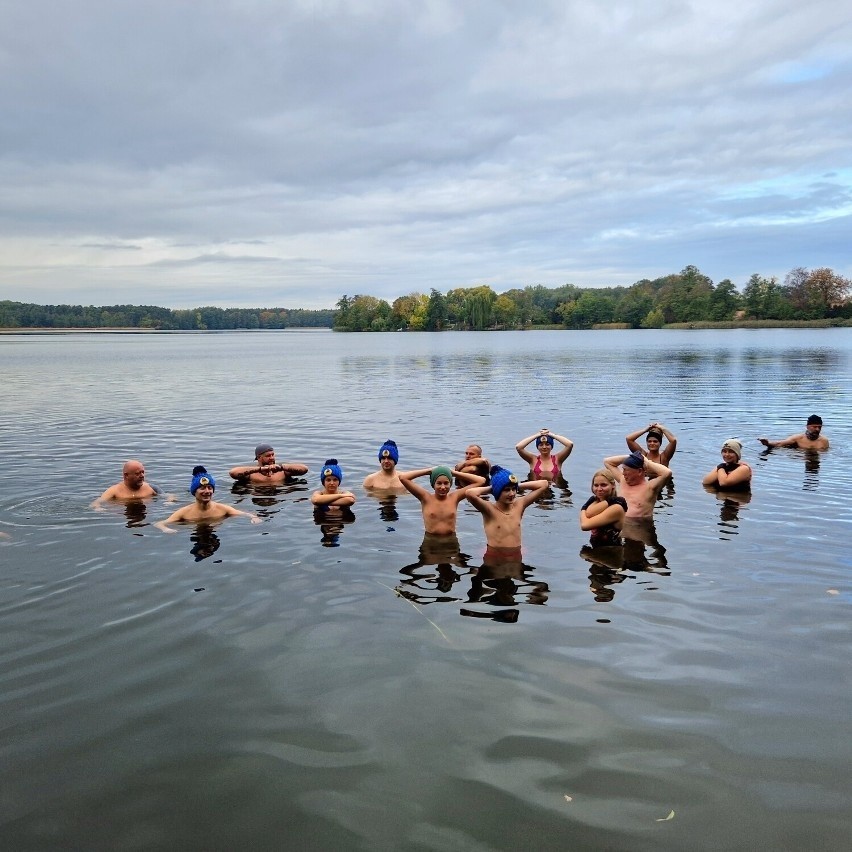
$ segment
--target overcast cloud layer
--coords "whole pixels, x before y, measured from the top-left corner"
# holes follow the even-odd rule
[[[384,297],[488,284],[498,291],[534,284],[627,285],[695,265],[717,282],[728,277],[741,287],[753,272],[782,277],[794,266],[828,266],[852,276],[852,20],[846,0],[700,0],[607,0],[315,0],[216,2],[89,0],[0,0],[0,298],[46,303],[331,307],[343,293]]]

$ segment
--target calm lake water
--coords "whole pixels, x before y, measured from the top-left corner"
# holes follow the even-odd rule
[[[217,850],[756,850],[847,849],[850,835],[850,567],[852,468],[852,331],[574,332],[342,335],[329,332],[1,336],[2,409],[0,503],[0,703],[0,849]],[[502,578],[481,570],[484,538],[480,516],[464,503],[458,530],[464,557],[451,565],[422,564],[420,504],[408,496],[382,503],[360,489],[386,437],[401,445],[400,468],[457,462],[468,442],[481,442],[489,459],[526,474],[513,444],[544,426],[575,440],[564,487],[556,487],[524,516],[524,571]],[[678,436],[674,483],[656,507],[657,547],[637,548],[626,569],[587,562],[577,515],[603,456],[625,451],[624,434],[659,419]],[[144,461],[150,480],[185,503],[192,466],[203,462],[218,478],[217,499],[260,513],[263,525],[233,518],[212,531],[185,527],[168,536],[152,526],[174,509],[159,498],[143,509],[87,507],[133,456]],[[311,466],[305,482],[266,494],[231,487],[227,468],[249,462],[259,441]],[[357,500],[353,521],[335,530],[316,525],[308,500],[323,460],[337,456]],[[730,436],[739,436],[755,475],[750,502],[724,500],[699,485]],[[762,449],[755,438],[797,433],[810,413],[820,412],[833,447],[824,454]]]

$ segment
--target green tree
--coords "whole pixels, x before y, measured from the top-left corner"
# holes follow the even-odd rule
[[[443,295],[437,290],[433,288],[429,298],[426,314],[426,330],[435,331],[443,330],[447,322],[448,314],[448,310],[446,301]]]

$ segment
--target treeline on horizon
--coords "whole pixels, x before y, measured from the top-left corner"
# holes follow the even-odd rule
[[[0,328],[133,328],[157,330],[225,330],[306,328],[333,327],[335,309],[310,310],[306,309],[262,308],[254,309],[206,307],[175,310],[161,307],[122,305],[100,307],[73,305],[40,305],[0,300]]]
[[[753,320],[805,321],[852,318],[852,281],[827,268],[808,270],[799,266],[788,273],[783,283],[754,273],[741,291],[727,278],[716,284],[692,265],[679,272],[653,280],[643,279],[628,287],[586,288],[571,285],[550,289],[540,285],[508,290],[500,295],[486,285],[449,290],[445,295],[433,288],[429,296],[416,292],[390,302],[368,295],[344,296],[338,301],[334,329],[343,331],[443,330],[447,329],[476,330],[556,325],[571,329],[585,329],[609,325],[633,328],[661,328],[669,324]]]

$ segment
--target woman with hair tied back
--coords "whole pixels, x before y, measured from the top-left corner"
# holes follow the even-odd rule
[[[561,466],[571,453],[574,445],[571,440],[552,432],[544,427],[540,431],[516,443],[516,452],[528,463],[530,475],[535,479],[545,479],[551,481],[558,479],[561,475]],[[537,454],[528,450],[527,446],[534,441]],[[555,452],[555,442],[559,442],[563,447]]]

